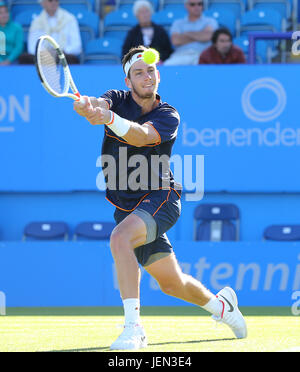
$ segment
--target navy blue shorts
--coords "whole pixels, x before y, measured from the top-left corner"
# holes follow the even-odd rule
[[[116,208],[114,215],[115,221],[118,224],[131,213],[136,214],[143,219],[147,227],[147,244],[135,248],[134,252],[139,263],[143,266],[147,266],[160,259],[169,255],[174,251],[165,232],[168,230],[175,224],[181,213],[180,193],[172,189],[170,190],[161,190],[153,191],[143,199],[133,212],[126,212]]]

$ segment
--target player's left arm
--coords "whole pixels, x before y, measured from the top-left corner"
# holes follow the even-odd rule
[[[129,144],[138,147],[142,147],[151,144],[159,144],[161,141],[159,133],[156,130],[150,123],[145,123],[141,125],[133,122],[130,122],[130,127],[127,133],[123,137]]]

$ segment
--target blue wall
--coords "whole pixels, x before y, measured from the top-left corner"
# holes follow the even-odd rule
[[[297,66],[292,65],[258,66],[240,66],[201,66],[160,68],[162,80],[159,92],[162,98],[177,108],[181,116],[181,124],[173,154],[182,155],[203,155],[205,160],[205,192],[300,192],[299,163],[293,160],[300,157],[300,134],[298,108],[300,79]],[[1,176],[0,191],[53,191],[96,190],[96,177],[99,170],[95,165],[100,152],[103,126],[90,126],[87,121],[75,114],[69,99],[55,99],[43,90],[32,66],[19,66],[0,70],[0,172]],[[120,66],[101,67],[73,66],[72,71],[81,93],[98,96],[109,88],[125,88],[123,75]]]
[[[112,257],[107,243],[83,242],[50,243],[30,242],[23,243],[0,243],[0,290],[6,294],[7,307],[25,306],[112,306],[121,304]],[[215,293],[228,284],[237,291],[240,306],[292,306],[292,293],[300,289],[300,243],[292,243],[286,244],[261,242],[254,245],[250,243],[199,243],[188,241],[182,241],[174,245],[177,257],[184,272],[192,275],[203,282],[207,287]],[[141,283],[141,304],[148,306],[179,306],[188,304],[180,300],[167,296],[161,292],[157,284],[147,273],[143,272]]]
[[[76,224],[85,220],[94,220],[113,221],[114,208],[105,199],[103,192],[75,192],[71,193],[0,193],[0,240],[11,241],[21,241],[23,228],[29,221],[40,220],[62,220],[68,222],[72,239],[72,233]],[[171,241],[193,239],[193,213],[195,206],[202,202],[223,202],[234,203],[240,208],[241,216],[241,241],[261,241],[264,228],[272,224],[299,223],[300,198],[298,194],[283,194],[207,193],[201,202],[188,202],[182,196],[182,213],[180,218],[169,234]]]
[[[298,108],[300,80],[296,65],[249,66],[196,66],[160,67],[161,78],[160,93],[162,98],[177,108],[181,116],[181,123],[174,151],[182,159],[187,155],[192,155],[193,171],[192,184],[195,180],[195,158],[200,155],[204,156],[204,166],[196,183],[197,187],[203,183],[204,191],[203,202],[234,202],[241,208],[241,236],[243,240],[260,240],[264,226],[273,223],[297,223],[299,219],[300,190],[299,163],[294,160],[300,157],[300,134]],[[112,220],[112,207],[104,199],[103,193],[97,192],[96,180],[100,171],[96,164],[101,148],[103,130],[101,126],[93,126],[73,112],[72,103],[69,99],[56,99],[45,92],[37,78],[35,68],[31,66],[17,66],[0,70],[0,176],[0,240],[20,240],[24,224],[35,219],[65,219],[72,227],[83,219],[98,219],[100,209],[102,219]],[[109,88],[125,89],[123,74],[119,66],[72,66],[72,73],[81,92],[97,96]],[[184,212],[171,237],[178,239],[191,239],[193,227],[190,223],[194,209],[198,202],[184,202]],[[189,192],[187,182],[183,178],[184,189]]]

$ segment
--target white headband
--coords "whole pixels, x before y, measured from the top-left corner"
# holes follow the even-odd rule
[[[124,67],[124,71],[127,78],[128,74],[129,70],[134,63],[142,59],[143,55],[143,52],[137,52],[139,53],[134,54],[130,60],[126,62],[126,63]]]

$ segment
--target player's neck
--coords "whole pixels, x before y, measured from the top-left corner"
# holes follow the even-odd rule
[[[158,98],[157,100],[156,96],[149,98],[141,98],[136,95],[137,94],[132,94],[133,98],[138,105],[141,106],[142,110],[142,114],[145,114],[151,111],[157,107],[159,103]]]

